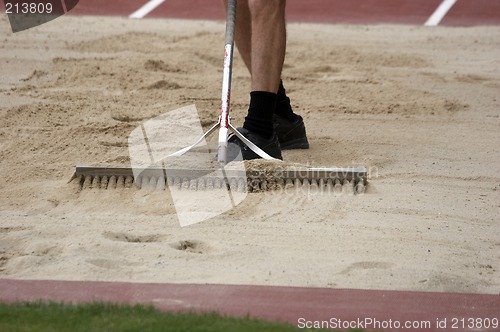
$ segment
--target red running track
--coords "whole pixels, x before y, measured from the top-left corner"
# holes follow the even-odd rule
[[[289,21],[296,22],[330,23],[335,24],[408,24],[423,25],[444,0],[306,0],[287,0],[287,16]],[[462,26],[487,25],[500,25],[500,0],[458,0],[447,13],[439,25]],[[208,19],[224,20],[224,11],[220,0],[166,0],[144,17],[163,18]],[[148,2],[148,0],[115,0],[111,1],[93,0],[80,0],[79,4],[70,13],[77,15],[109,15],[128,16]]]
[[[419,324],[419,328],[409,329],[416,331],[499,331],[500,328],[484,328],[484,324],[491,324],[492,319],[500,319],[500,295],[459,294],[391,291],[333,289],[256,286],[158,284],[111,282],[48,281],[37,280],[28,281],[0,279],[0,301],[9,303],[21,301],[50,300],[78,303],[101,301],[106,302],[151,304],[162,310],[171,311],[209,312],[217,311],[222,314],[243,317],[247,315],[268,320],[288,322],[297,326],[316,321],[327,321],[334,324],[340,322],[355,322],[356,326],[370,330],[377,330],[380,326],[385,330],[396,331],[409,330],[403,328],[398,328],[398,324]],[[482,318],[483,328],[476,322],[476,328],[461,328],[462,324],[472,324],[467,321],[471,318]],[[366,324],[357,325],[359,321]]]

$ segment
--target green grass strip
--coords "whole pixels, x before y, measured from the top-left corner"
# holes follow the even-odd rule
[[[215,313],[202,314],[186,313],[169,313],[160,311],[151,306],[137,305],[124,305],[97,303],[72,305],[68,304],[36,302],[34,303],[0,304],[0,331],[9,332],[29,332],[33,331],[42,332],[69,331],[67,332],[91,331],[95,332],[104,331],[108,332],[113,331],[127,332],[138,331],[144,332],[151,331],[199,332],[224,331],[260,332],[273,331],[320,331],[314,330],[300,329],[292,325],[247,318],[226,317]]]

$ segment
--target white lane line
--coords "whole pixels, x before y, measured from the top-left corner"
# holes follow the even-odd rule
[[[148,2],[136,11],[130,15],[129,14],[129,18],[135,18],[139,19],[144,17],[152,11],[157,7],[162,4],[165,0],[151,0]]]
[[[446,15],[451,8],[457,1],[458,0],[444,0],[440,5],[424,24],[426,26],[437,26]]]

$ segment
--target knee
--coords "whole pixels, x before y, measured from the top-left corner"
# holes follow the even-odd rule
[[[283,16],[285,12],[286,0],[248,0],[248,6],[252,17],[260,17],[271,16],[277,18]]]

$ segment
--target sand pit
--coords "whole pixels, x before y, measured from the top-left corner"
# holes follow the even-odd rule
[[[0,135],[0,274],[2,278],[279,285],[345,288],[500,293],[499,163],[500,159],[500,27],[455,28],[430,28],[407,26],[342,26],[289,24],[284,82],[297,112],[305,117],[311,148],[304,151],[285,151],[285,161],[321,167],[369,167],[371,176],[369,190],[365,195],[301,195],[264,193],[248,195],[239,206],[205,222],[181,229],[169,193],[131,189],[81,191],[69,183],[75,164],[129,166],[128,135],[144,121],[186,105],[196,104],[203,127],[214,123],[219,107],[224,31],[223,22],[168,20],[133,20],[117,18],[65,17],[28,31],[11,34],[5,16],[1,18]],[[242,122],[248,100],[249,78],[238,55],[235,59],[232,101],[236,125]]]

